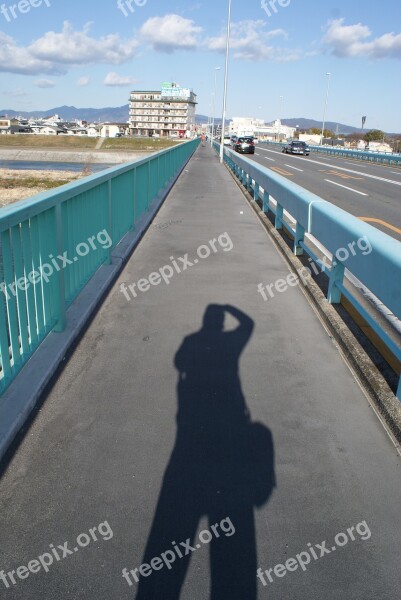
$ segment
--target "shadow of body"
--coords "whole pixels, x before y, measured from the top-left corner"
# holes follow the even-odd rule
[[[210,546],[211,600],[256,600],[256,551],[254,507],[266,503],[275,485],[273,443],[270,431],[261,424],[251,422],[241,387],[239,375],[239,358],[253,331],[254,322],[241,311],[231,306],[209,305],[205,312],[202,330],[185,338],[175,357],[175,365],[179,372],[178,390],[177,439],[165,475],[143,562],[148,564],[167,550],[175,550],[175,559],[168,569],[165,563],[145,578],[140,576],[137,600],[178,600],[192,554],[181,542],[186,542],[197,552],[205,552],[204,543]],[[237,318],[238,325],[233,331],[223,331],[225,312]],[[200,520],[205,515],[210,527],[195,538]],[[206,598],[206,590],[198,596]]]

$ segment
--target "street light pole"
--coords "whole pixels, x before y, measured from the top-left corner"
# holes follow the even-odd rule
[[[228,0],[228,16],[227,29],[226,52],[225,68],[224,89],[223,103],[222,124],[221,140],[220,151],[220,163],[223,163],[224,149],[224,135],[226,112],[227,91],[228,75],[229,49],[230,43],[231,19],[231,0]]]
[[[328,105],[329,91],[330,83],[331,73],[329,72],[325,75],[328,76],[327,89],[325,102],[324,109],[323,119],[321,137],[320,142],[320,146],[324,145],[323,144],[324,129],[326,116],[327,106]]]
[[[278,141],[280,141],[281,129],[281,119],[283,115],[284,100],[284,96],[280,96],[280,112],[279,121],[280,123],[278,129]]]
[[[210,143],[213,144],[214,131],[215,123],[215,105],[216,95],[217,75],[217,71],[220,70],[220,67],[215,67],[214,80],[214,91],[213,98],[212,119],[212,130]]]

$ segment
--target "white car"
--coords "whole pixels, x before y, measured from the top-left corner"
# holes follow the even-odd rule
[[[224,136],[224,145],[231,145],[231,137],[229,136]]]
[[[254,141],[253,139],[255,145],[259,143],[259,139],[256,137],[254,137]]]

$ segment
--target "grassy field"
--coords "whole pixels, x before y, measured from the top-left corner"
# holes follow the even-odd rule
[[[131,151],[161,150],[176,145],[177,141],[160,138],[153,138],[145,137],[143,138],[107,138],[102,145],[101,150],[117,150]]]
[[[50,189],[69,183],[72,179],[62,179],[56,180],[47,178],[33,177],[22,178],[20,177],[4,177],[0,176],[0,189],[10,189],[21,188],[21,187],[34,189],[37,188],[46,189]]]
[[[99,138],[94,138],[83,136],[69,136],[59,135],[55,136],[39,135],[22,135],[0,135],[0,148],[21,148],[54,149],[69,149],[82,150],[89,149],[94,150]],[[101,146],[100,151],[138,151],[161,150],[172,146],[178,143],[177,141],[160,138],[151,138],[106,138]]]
[[[21,135],[0,135],[0,147],[19,148],[56,149],[70,148],[73,149],[94,149],[97,139],[93,138],[67,136],[35,135]]]

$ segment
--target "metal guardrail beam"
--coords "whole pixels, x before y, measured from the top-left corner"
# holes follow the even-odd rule
[[[108,169],[100,173],[16,203],[0,210],[0,393],[4,391],[50,331],[63,331],[66,321],[66,310],[101,265],[110,262],[112,250],[135,225],[154,199],[167,187],[195,150],[200,142],[196,139],[154,154],[148,157]]]
[[[296,222],[295,229],[291,229],[294,239],[293,252],[299,256],[305,249],[315,262],[317,258],[305,243],[305,232],[309,233],[333,255],[331,267],[322,269],[329,277],[328,301],[334,304],[340,302],[342,293],[346,294],[348,299],[400,361],[401,349],[361,305],[357,299],[346,290],[343,283],[345,268],[353,275],[397,317],[401,320],[401,243],[393,238],[281,176],[225,147],[224,152],[225,161],[249,192],[254,193],[254,199],[262,199],[264,212],[272,211],[275,215],[275,227],[280,230],[284,224],[283,213],[285,209]],[[360,240],[366,240],[369,245],[369,253],[354,250]],[[396,396],[401,400],[401,377]],[[342,259],[343,249],[347,249],[346,261]],[[272,196],[276,202],[275,208],[270,203]],[[216,150],[220,144],[214,143]]]

